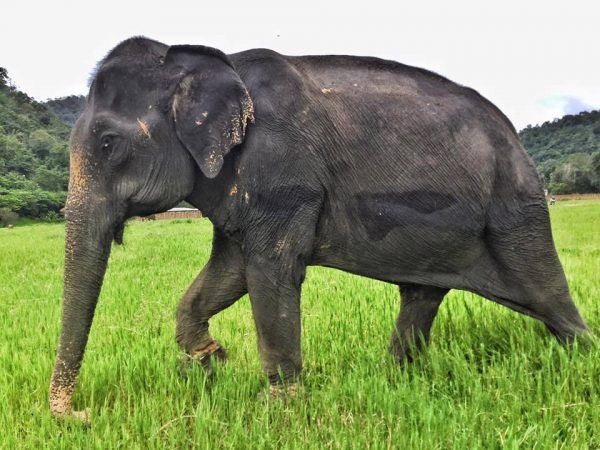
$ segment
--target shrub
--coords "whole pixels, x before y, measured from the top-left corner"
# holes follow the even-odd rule
[[[63,221],[63,217],[58,213],[55,211],[50,211],[44,216],[43,220],[49,222],[59,222]]]
[[[5,227],[9,225],[13,225],[17,222],[18,218],[18,215],[12,211],[7,208],[0,208],[0,226]]]
[[[66,192],[50,192],[39,190],[30,191],[22,190],[4,191],[0,189],[0,208],[6,208],[16,213],[21,217],[42,218],[52,211],[58,213],[63,206],[66,200]]]

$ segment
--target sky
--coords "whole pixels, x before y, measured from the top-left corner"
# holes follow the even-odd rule
[[[352,0],[252,1],[221,0],[195,1],[146,1],[105,0],[99,2],[56,0],[50,1],[8,0],[3,3],[0,21],[0,66],[5,67],[18,88],[39,100],[87,92],[87,81],[97,61],[119,42],[133,35],[142,35],[170,44],[199,44],[212,46],[229,53],[259,47],[270,48],[284,54],[343,54],[376,56],[432,70],[461,84],[474,88],[504,111],[518,129],[584,110],[600,109],[600,2],[593,0],[524,0],[480,1],[464,0],[434,1],[373,0],[358,2]]]

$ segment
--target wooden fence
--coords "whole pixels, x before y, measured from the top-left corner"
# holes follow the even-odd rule
[[[600,193],[592,193],[588,194],[557,194],[553,197],[557,200],[555,201],[566,200],[572,200],[595,199],[600,199]],[[549,194],[548,196],[546,196],[547,200],[551,199]]]
[[[145,217],[141,217],[140,220],[161,220],[180,219],[184,219],[201,218],[202,216],[201,211],[192,209],[188,209],[182,210],[177,209],[155,214]]]

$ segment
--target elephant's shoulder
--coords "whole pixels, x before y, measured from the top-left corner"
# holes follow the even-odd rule
[[[247,83],[265,82],[269,81],[273,83],[281,83],[298,78],[298,73],[290,62],[290,57],[278,53],[272,50],[266,49],[253,49],[238,53],[227,55],[242,79]]]
[[[228,56],[239,75],[247,87],[255,105],[256,113],[282,115],[288,115],[304,109],[307,98],[306,94],[308,81],[290,60],[291,58],[268,49],[255,49]]]

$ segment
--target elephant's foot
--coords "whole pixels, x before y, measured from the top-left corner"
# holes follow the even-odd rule
[[[83,410],[75,411],[76,410],[71,410],[68,412],[63,413],[59,415],[55,413],[54,414],[56,418],[66,420],[73,419],[74,421],[82,423],[84,425],[89,426],[91,423],[91,411],[88,407]]]
[[[199,362],[208,374],[212,374],[213,369],[212,364],[213,358],[222,363],[226,362],[227,358],[227,354],[226,351],[217,341],[213,340],[208,345],[201,349],[194,351],[191,355],[192,360]]]
[[[389,352],[395,359],[397,363],[401,366],[411,363],[422,354],[427,352],[428,346],[428,342],[422,336],[418,337],[414,337],[411,335],[405,335],[403,338],[395,334],[392,337],[389,348]]]
[[[272,383],[269,387],[269,399],[286,399],[293,398],[297,396],[299,391],[299,387],[298,383],[291,383],[289,384],[279,384],[273,385]]]
[[[207,345],[190,353],[184,355],[182,363],[184,369],[188,369],[191,364],[199,363],[209,375],[213,373],[213,367],[212,362],[214,358],[221,363],[227,362],[227,354],[225,348],[220,345],[217,341],[211,340]]]
[[[70,389],[53,386],[52,385],[49,400],[51,413],[58,419],[74,419],[86,425],[90,424],[91,411],[87,408],[80,411],[76,411],[72,409],[72,404],[71,402],[73,389],[71,387]]]
[[[389,352],[400,366],[410,363],[414,360],[415,352],[414,344],[408,343],[401,343],[398,341],[393,341],[389,347]]]

